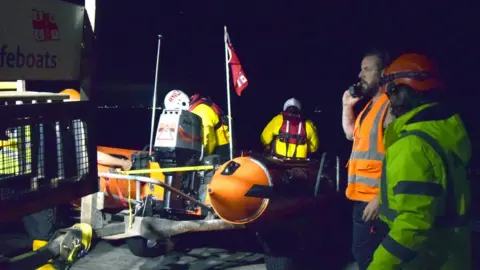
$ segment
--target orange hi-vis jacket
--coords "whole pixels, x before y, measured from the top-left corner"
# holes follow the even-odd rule
[[[353,135],[353,143],[352,152],[348,164],[348,183],[346,195],[349,200],[370,202],[379,192],[379,182],[381,178],[382,168],[385,151],[383,144],[384,129],[383,124],[390,102],[386,94],[382,94],[373,104],[373,99],[369,102],[358,116],[355,123]]]

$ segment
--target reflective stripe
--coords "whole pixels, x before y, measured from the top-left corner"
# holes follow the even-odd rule
[[[379,214],[385,217],[391,222],[393,222],[397,216],[398,214],[396,211],[388,207],[388,201],[384,201],[382,196],[382,201],[379,205]],[[382,189],[383,191],[383,187],[380,188],[382,194],[383,194]]]
[[[350,159],[355,159],[372,160],[381,161],[385,158],[383,153],[366,151],[365,151],[355,151],[351,153]]]
[[[439,184],[435,183],[428,182],[408,181],[399,181],[393,190],[395,195],[403,194],[404,195],[422,195],[434,197],[437,197],[441,195],[443,191],[443,186]]]
[[[438,154],[442,161],[445,172],[446,182],[445,210],[444,216],[436,216],[433,226],[439,228],[466,226],[469,221],[469,211],[467,209],[465,214],[458,214],[456,208],[453,177],[450,172],[450,164],[448,161],[447,156],[440,144],[432,137],[423,131],[416,130],[414,131],[404,132],[400,138],[401,139],[407,136],[414,135],[422,139],[431,146],[434,151]],[[392,223],[399,213],[389,207],[386,173],[387,160],[385,160],[383,164],[382,175],[380,186],[380,193],[381,199],[380,210],[380,214],[384,216]],[[431,190],[427,191],[432,193],[439,192],[432,190],[437,188],[430,186]],[[440,185],[442,193],[444,191],[443,187]],[[424,189],[425,193],[427,188],[425,185]],[[426,184],[433,184],[431,183],[423,183]],[[406,182],[407,181],[403,181],[399,183]],[[395,187],[394,192],[395,194],[396,189]]]
[[[373,187],[377,187],[379,182],[378,179],[372,178],[356,175],[349,175],[348,178],[348,182],[351,183],[358,183],[368,185]]]
[[[435,228],[446,228],[466,226],[470,221],[470,216],[465,214],[466,215],[458,215],[454,218],[447,216],[437,216],[433,222],[432,227]],[[382,202],[379,206],[379,210],[381,215],[385,217],[392,223],[398,216],[398,212],[390,208],[386,205]]]
[[[388,252],[402,261],[402,263],[408,262],[412,260],[416,255],[416,252],[415,252],[399,243],[389,235],[388,234],[382,242],[382,245]]]
[[[379,132],[379,128],[383,127],[382,118],[385,110],[389,100],[385,100],[375,116],[370,132],[369,141],[369,147],[368,151],[352,151],[350,158],[351,160],[353,159],[368,160],[383,161],[384,157],[384,153],[378,152]],[[378,179],[369,178],[354,174],[348,175],[348,183],[362,183],[374,187],[378,186]]]

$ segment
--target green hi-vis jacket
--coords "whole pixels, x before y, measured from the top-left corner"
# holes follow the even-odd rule
[[[467,214],[470,204],[470,192],[466,168],[471,156],[471,143],[465,128],[459,115],[448,111],[436,103],[432,103],[417,108],[398,118],[387,128],[384,138],[386,153],[379,196],[380,210],[380,218],[388,224],[390,229],[389,233],[375,252],[369,270],[410,269],[424,270],[431,269],[449,269],[462,270],[471,269],[470,238],[470,228],[468,223]]]

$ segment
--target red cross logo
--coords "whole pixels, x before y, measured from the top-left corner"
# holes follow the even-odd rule
[[[54,15],[50,13],[40,11],[33,9],[33,16],[32,25],[34,32],[34,36],[37,41],[44,41],[59,40],[59,32],[57,24],[55,22]]]

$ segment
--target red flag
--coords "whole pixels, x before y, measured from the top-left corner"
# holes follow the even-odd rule
[[[248,85],[248,81],[243,70],[240,62],[237,56],[234,51],[233,47],[229,41],[227,41],[230,57],[229,61],[230,67],[232,73],[232,77],[234,85],[235,90],[238,96],[240,96],[243,91]]]

